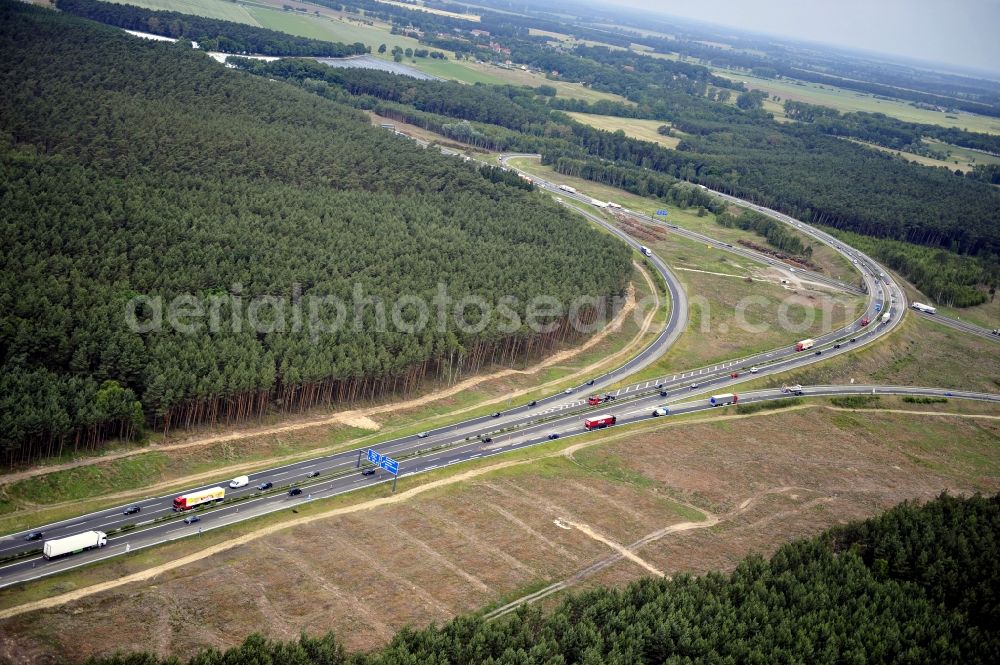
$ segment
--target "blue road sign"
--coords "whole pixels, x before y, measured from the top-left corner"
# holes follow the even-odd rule
[[[657,210],[655,214],[661,216],[667,216],[668,214],[668,210],[664,209],[660,209],[662,210]]]
[[[383,458],[383,456],[371,449],[367,449],[367,460],[376,466],[380,465]]]
[[[394,475],[398,475],[398,463],[397,461],[387,457],[383,457],[380,464],[381,468],[385,469],[385,470]]]

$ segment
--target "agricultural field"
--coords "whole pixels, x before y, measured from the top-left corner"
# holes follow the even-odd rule
[[[255,17],[250,13],[251,5],[221,0],[108,0],[111,2],[115,2],[164,11],[172,11],[264,27]]]
[[[967,172],[973,170],[976,165],[1000,164],[1000,157],[953,145],[934,140],[924,139],[924,143],[932,147],[937,151],[944,152],[948,155],[947,159],[937,159],[905,151],[901,151],[854,139],[845,139],[866,147],[896,155],[908,161],[917,163],[925,166],[940,167]]]
[[[582,100],[588,102],[594,102],[603,100],[614,101],[633,106],[634,103],[621,96],[592,89],[582,84],[550,79],[538,72],[524,70],[514,67],[508,69],[485,63],[481,64],[471,61],[462,61],[461,65],[473,72],[501,79],[503,83],[533,87],[548,85],[557,89],[557,96]]]
[[[780,105],[785,100],[793,100],[830,107],[842,112],[860,111],[885,114],[905,121],[960,128],[975,132],[1000,134],[1000,118],[994,118],[962,112],[943,112],[917,108],[904,101],[877,98],[873,95],[815,83],[788,79],[778,80],[757,77],[748,73],[712,68],[714,74],[745,83],[747,88],[762,90],[772,96],[780,97],[781,101],[773,106],[765,105],[765,109],[785,117]]]
[[[680,142],[680,138],[663,135],[658,132],[659,127],[669,123],[661,121],[618,117],[574,112],[570,112],[567,114],[577,121],[605,131],[613,132],[621,130],[628,136],[638,139],[657,143],[669,148],[676,148]]]
[[[397,2],[393,0],[376,0],[379,2],[386,4],[418,11],[422,11],[438,15],[443,16],[468,20],[474,22],[480,22],[479,15],[454,12],[450,11],[426,6],[422,3],[411,3]]]
[[[644,576],[731,570],[741,558],[754,552],[767,556],[789,539],[812,536],[835,524],[874,515],[906,499],[932,499],[946,486],[953,495],[1000,489],[1000,422],[989,418],[845,411],[819,403],[741,418],[727,411],[692,421],[650,423],[632,429],[610,430],[582,440],[589,448],[568,441],[455,468],[450,479],[438,471],[411,483],[435,483],[430,490],[406,492],[387,502],[387,487],[303,506],[302,515],[273,516],[170,545],[0,593],[0,607],[76,589],[80,596],[63,604],[5,618],[0,625],[0,654],[50,655],[64,662],[79,662],[94,654],[141,649],[187,656],[206,646],[231,646],[253,631],[282,639],[334,630],[351,651],[384,644],[398,628],[445,621],[454,615],[497,606],[562,581],[570,592],[599,584],[621,584]],[[152,567],[156,578],[120,585],[117,578]],[[180,567],[154,568],[203,550],[204,554]],[[295,528],[275,529],[279,520],[300,519]],[[84,591],[103,580],[111,585],[103,590]],[[542,602],[556,602],[567,591],[557,591]],[[238,537],[241,543],[228,548],[224,540]]]

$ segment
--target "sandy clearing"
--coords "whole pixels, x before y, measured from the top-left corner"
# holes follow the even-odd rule
[[[578,346],[549,356],[539,363],[524,370],[508,369],[485,375],[474,376],[448,387],[404,402],[383,404],[365,409],[352,410],[318,418],[302,420],[284,425],[241,429],[225,434],[202,436],[167,444],[158,444],[112,453],[98,457],[88,457],[64,463],[28,469],[0,477],[0,486],[37,476],[93,464],[97,464],[148,453],[180,450],[254,437],[292,432],[315,427],[342,424],[362,429],[377,430],[382,426],[371,417],[384,413],[416,408],[460,393],[487,381],[514,375],[534,375],[551,368],[588,350],[622,328],[623,321],[636,309],[635,288],[630,283],[625,303],[618,314],[607,326]],[[650,329],[653,319],[661,304],[654,282],[645,269],[637,263],[632,264],[644,278],[655,298],[656,304],[647,315],[634,338],[620,351],[564,377],[452,412],[455,415],[560,383],[573,378],[589,374],[609,361],[632,353]],[[301,454],[266,460],[257,465],[241,464],[214,470],[188,477],[191,482],[227,474],[228,472],[259,468],[302,457]],[[180,481],[174,480],[141,489],[145,492],[176,485]],[[136,491],[129,491],[104,496],[109,499],[132,496]],[[321,454],[334,448],[320,448],[310,452]],[[62,504],[45,504],[46,509],[57,507]]]
[[[861,413],[888,413],[912,415],[933,416],[938,416],[977,419],[1000,420],[1000,416],[996,415],[982,414],[964,414],[945,412],[879,408],[869,409],[857,409],[829,406],[824,406],[827,410]]]
[[[716,272],[699,269],[679,267],[673,269],[681,271],[705,274],[716,276],[734,278],[742,280],[746,279],[747,275],[738,275],[727,273]]]
[[[654,575],[661,578],[665,576],[663,572],[657,569],[637,555],[629,549],[598,533],[588,526],[584,524],[578,523],[565,519],[561,519],[560,521],[575,528],[591,538],[607,546],[618,553],[625,558],[643,568]]]

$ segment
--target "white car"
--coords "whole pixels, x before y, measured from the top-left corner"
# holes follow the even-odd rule
[[[564,392],[564,394],[572,394],[573,392],[573,388],[567,388]]]
[[[417,434],[417,437],[420,438],[424,438],[428,437],[428,432],[424,431],[426,432],[421,432]]]
[[[755,366],[753,367],[751,367],[749,371],[752,374],[754,374],[758,372],[760,370]]]
[[[668,415],[669,411],[667,407],[658,407],[652,412],[652,416],[655,417],[664,416]]]
[[[229,487],[234,489],[246,486],[249,484],[249,476],[241,476],[235,478],[229,483]]]

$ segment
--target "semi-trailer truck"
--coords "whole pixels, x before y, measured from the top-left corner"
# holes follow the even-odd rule
[[[561,190],[572,193],[576,193],[577,191],[575,188],[567,185],[562,184],[557,187]]]
[[[589,431],[595,429],[603,428],[614,425],[618,419],[613,415],[602,415],[585,419],[584,424],[585,428]]]
[[[936,308],[922,303],[917,302],[913,302],[911,306],[914,309],[925,313],[932,314],[936,314]]]
[[[712,406],[721,406],[735,404],[738,402],[738,395],[729,393],[731,394],[723,394],[711,396],[709,400]]]
[[[43,555],[46,559],[50,559],[68,554],[77,553],[88,549],[104,547],[107,543],[107,534],[99,531],[88,531],[81,533],[57,539],[47,540],[43,547]]]
[[[606,202],[591,198],[591,204],[599,208],[605,208],[609,207],[608,203]]]
[[[806,339],[796,343],[795,348],[796,351],[802,351],[807,350],[813,347],[816,341],[812,339]]]
[[[190,493],[176,497],[173,501],[173,511],[184,511],[206,503],[223,500],[225,496],[225,489],[219,486]]]

